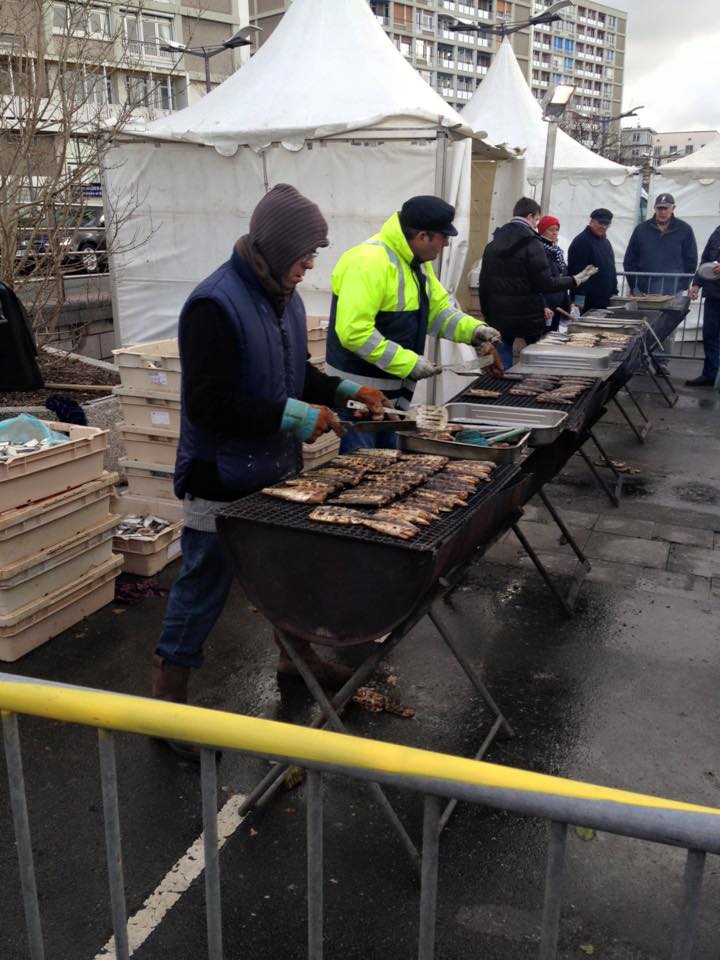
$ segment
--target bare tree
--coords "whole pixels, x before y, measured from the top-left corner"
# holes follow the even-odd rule
[[[0,7],[0,279],[23,294],[40,336],[50,339],[64,304],[63,274],[78,269],[80,257],[68,255],[77,231],[87,220],[90,197],[100,179],[100,169],[104,151],[124,131],[139,112],[147,118],[148,108],[169,109],[171,62],[156,78],[137,67],[149,42],[134,39],[126,17],[89,0],[2,0]],[[104,246],[112,253],[118,228],[143,199],[137,195],[124,198],[124,210],[113,212],[114,233],[106,229]],[[153,56],[160,56],[162,36],[155,38]]]
[[[571,110],[562,117],[560,125],[563,130],[583,145],[597,154],[615,162],[621,162],[621,144],[619,127],[607,118],[592,116]]]

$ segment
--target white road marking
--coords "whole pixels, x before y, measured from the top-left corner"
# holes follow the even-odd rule
[[[192,882],[204,871],[204,833],[189,848],[181,859],[177,861],[154,891],[145,901],[142,908],[128,920],[129,955],[132,956],[156,929],[169,911],[187,890]],[[220,850],[245,819],[237,813],[245,798],[241,793],[229,798],[218,814],[218,849]],[[114,935],[93,960],[116,960],[115,942]]]

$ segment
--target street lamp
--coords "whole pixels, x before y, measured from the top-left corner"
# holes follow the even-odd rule
[[[170,40],[159,46],[161,51],[184,55],[197,56],[204,59],[206,92],[210,92],[212,88],[209,62],[211,58],[224,51],[250,45],[252,40],[250,35],[252,31],[261,31],[262,28],[251,25],[247,25],[236,32],[231,38],[217,45],[190,48],[179,42]]]
[[[600,154],[604,156],[606,146],[607,136],[608,124],[625,118],[638,116],[637,111],[645,108],[643,104],[632,108],[615,116],[600,117],[601,128],[601,139]]]
[[[551,192],[553,168],[556,144],[558,124],[575,90],[575,86],[571,84],[557,84],[549,89],[543,101],[543,118],[548,124],[541,200],[540,204],[543,214],[548,214]]]
[[[557,16],[560,10],[574,5],[575,0],[558,0],[541,13],[524,21],[512,21],[508,23],[503,22],[498,25],[487,25],[465,20],[461,18],[453,18],[447,28],[452,31],[471,32],[485,32],[501,36],[501,41],[507,35],[537,24],[547,24],[558,21],[562,21],[563,17]]]

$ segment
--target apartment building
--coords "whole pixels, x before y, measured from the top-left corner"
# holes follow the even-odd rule
[[[114,109],[131,103],[143,115],[151,118],[187,106],[205,93],[205,59],[166,48],[174,44],[194,49],[222,44],[248,21],[248,0],[154,0],[96,3],[85,0],[45,0],[31,5],[19,0],[4,0],[0,7],[0,96],[21,97],[31,89],[37,93],[38,81],[52,91],[58,70],[62,71],[61,82],[75,92],[78,99],[111,118]],[[211,83],[219,83],[235,70],[248,54],[241,49],[224,51],[209,59]],[[44,64],[38,70],[35,38],[39,25],[44,45]]]
[[[461,109],[486,74],[501,38],[502,27],[526,21],[544,11],[553,0],[379,0],[367,0],[375,15],[398,49],[432,87],[456,108]],[[569,109],[582,117],[607,122],[621,112],[627,14],[623,10],[585,1],[584,5],[570,6],[561,11],[562,21],[508,34],[516,56],[534,94],[541,100],[552,84],[562,82],[575,84],[577,89]],[[250,0],[250,21],[263,27],[263,39],[267,38],[293,0]],[[470,22],[474,28],[466,31],[450,28],[456,19]]]
[[[687,156],[700,149],[720,135],[715,129],[706,130],[659,132],[650,127],[639,126],[623,129],[621,134],[622,152],[622,162],[629,164],[651,163],[655,167],[667,162]]]

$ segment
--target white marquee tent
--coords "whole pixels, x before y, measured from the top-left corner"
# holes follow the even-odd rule
[[[720,224],[720,134],[699,151],[682,158],[662,165],[656,173],[651,186],[651,199],[648,212],[652,216],[652,200],[662,192],[670,193],[676,201],[676,213],[682,219],[690,223],[694,230],[700,254],[712,231]]]
[[[461,232],[444,259],[442,277],[451,290],[464,275],[472,208],[490,207],[493,184],[485,177],[486,198],[471,197],[471,153],[481,154],[488,165],[515,155],[483,144],[478,133],[473,136],[459,115],[420,78],[391,43],[364,0],[295,0],[270,38],[247,64],[195,105],[136,130],[109,149],[103,173],[106,205],[118,226],[111,272],[117,342],[127,345],[175,335],[179,309],[194,285],[228,257],[234,240],[245,232],[254,206],[274,183],[289,182],[318,203],[330,224],[331,248],[324,250],[300,289],[309,314],[328,315],[331,268],[342,250],[369,237],[408,196],[425,193],[442,194],[457,207],[456,224]]]
[[[615,249],[617,260],[621,260],[632,230],[639,218],[640,180],[635,170],[615,163],[592,152],[564,132],[558,130],[550,206],[549,212],[560,218],[563,241],[569,242],[587,223],[591,210],[601,206],[610,208],[615,213],[610,238]],[[539,200],[541,196],[547,131],[547,124],[542,118],[542,108],[531,92],[507,38],[500,46],[484,80],[462,111],[461,117],[474,129],[482,127],[486,138],[490,143],[525,149],[527,194]]]

